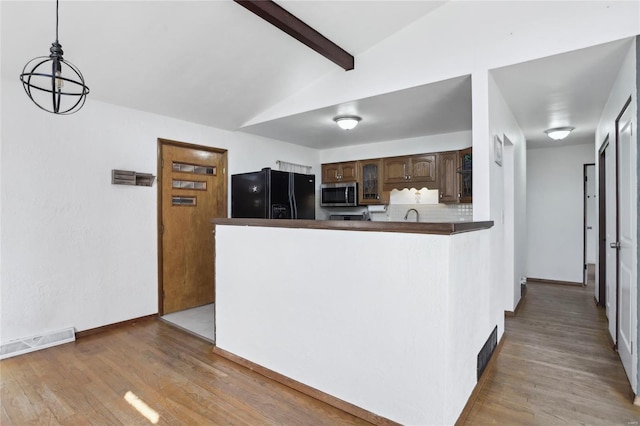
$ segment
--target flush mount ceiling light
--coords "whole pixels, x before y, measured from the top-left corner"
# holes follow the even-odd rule
[[[341,129],[346,130],[350,130],[356,127],[361,120],[361,118],[357,116],[339,116],[334,118],[334,120]]]
[[[551,139],[556,140],[561,140],[567,137],[575,128],[573,127],[558,127],[560,128],[555,128],[546,130],[545,132]]]
[[[89,89],[86,85],[82,74],[78,68],[69,62],[63,59],[63,51],[58,39],[58,0],[56,0],[56,37],[50,49],[50,55],[34,58],[26,64],[20,77],[25,91],[31,100],[40,108],[48,112],[62,115],[75,113],[84,105]]]

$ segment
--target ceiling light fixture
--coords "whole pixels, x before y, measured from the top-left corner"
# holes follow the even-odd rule
[[[561,140],[567,137],[575,128],[573,127],[558,127],[560,128],[555,128],[546,130],[545,132],[551,139],[556,140]]]
[[[49,56],[36,57],[26,64],[20,77],[25,91],[31,100],[40,108],[48,112],[62,115],[75,113],[84,105],[89,89],[86,85],[82,74],[78,68],[69,62],[64,60],[62,47],[58,40],[58,0],[56,0],[56,38],[51,47]]]
[[[341,129],[346,130],[350,130],[356,127],[361,120],[361,118],[357,116],[339,116],[334,118],[334,120]]]

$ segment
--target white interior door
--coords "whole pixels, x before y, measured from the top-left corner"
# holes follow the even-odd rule
[[[633,347],[636,334],[636,324],[637,320],[636,309],[637,300],[636,295],[635,267],[636,227],[636,207],[637,191],[635,165],[637,148],[633,138],[633,108],[628,106],[618,121],[617,132],[618,154],[618,230],[617,248],[610,249],[611,252],[618,251],[618,286],[619,290],[618,315],[618,352],[633,388],[636,389],[637,376],[636,371],[637,365],[636,358],[638,353],[634,354]]]
[[[616,225],[616,183],[615,142],[610,142],[605,149],[605,169],[606,191],[606,245],[607,249],[606,254],[606,313],[609,324],[609,332],[615,344],[617,338],[616,325],[617,320],[616,303],[616,275],[617,251],[609,248],[611,243],[615,243],[617,238]]]

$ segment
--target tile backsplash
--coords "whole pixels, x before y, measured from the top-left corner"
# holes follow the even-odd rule
[[[419,222],[444,222],[473,221],[473,208],[471,204],[389,204],[384,212],[371,212],[370,217],[372,221],[403,221],[406,214],[409,209],[416,209],[419,213]],[[408,216],[407,221],[416,222],[416,214],[412,211]]]

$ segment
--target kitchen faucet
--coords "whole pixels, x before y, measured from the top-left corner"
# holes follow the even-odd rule
[[[416,222],[419,222],[419,212],[414,208],[410,208],[406,213],[404,217],[404,220],[407,220],[408,216],[411,211],[414,211],[416,214]]]

